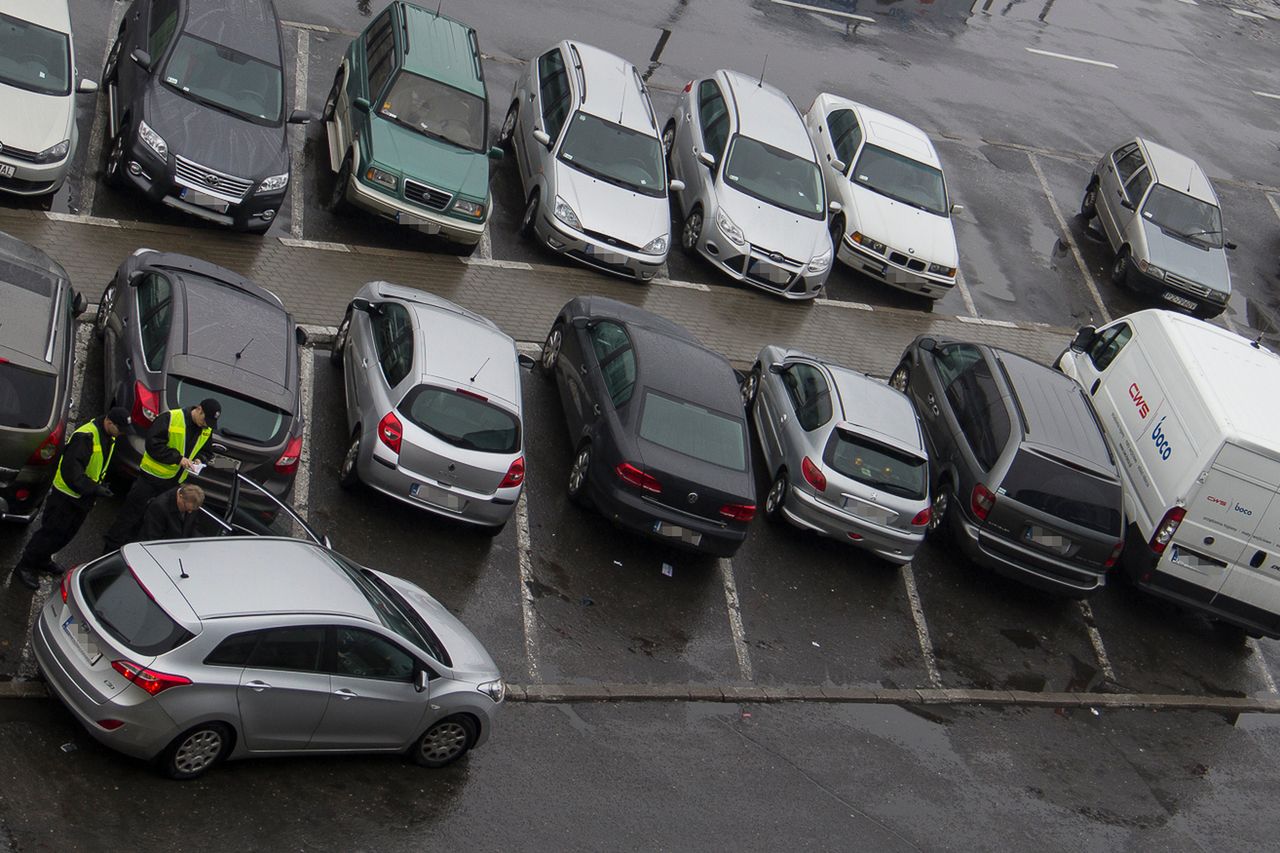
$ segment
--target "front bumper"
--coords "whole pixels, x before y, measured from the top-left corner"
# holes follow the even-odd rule
[[[904,564],[910,561],[924,538],[923,528],[917,533],[908,533],[853,516],[815,497],[792,483],[782,507],[784,517],[800,528],[843,541],[869,551],[884,560],[898,564]]]
[[[407,473],[396,462],[393,454],[374,439],[374,448],[369,450],[370,442],[362,442],[361,456],[357,461],[357,470],[361,481],[373,489],[402,502],[433,514],[480,527],[497,527],[505,524],[514,512],[522,486],[500,489],[491,494],[477,493],[444,484],[436,480]]]
[[[349,203],[368,210],[405,227],[409,227],[427,234],[438,234],[454,242],[466,245],[478,244],[484,232],[487,221],[476,223],[465,222],[404,201],[366,186],[354,174],[345,189],[345,198]]]
[[[773,252],[769,252],[753,245],[738,246],[721,234],[710,217],[704,221],[703,231],[697,248],[701,255],[734,279],[790,300],[809,300],[818,296],[830,272],[830,266],[818,273],[806,272],[807,261],[797,261]]]
[[[53,193],[62,187],[69,170],[73,150],[67,157],[60,161],[48,164],[39,164],[9,156],[0,151],[0,164],[14,167],[14,174],[9,177],[0,177],[0,191],[23,196],[33,196]]]
[[[1161,299],[1166,307],[1189,313],[1201,318],[1215,318],[1225,310],[1230,294],[1212,290],[1170,272],[1158,277],[1144,272],[1133,259],[1129,257],[1127,281],[1131,288],[1145,295]]]
[[[953,535],[961,550],[970,560],[1001,575],[1049,593],[1082,599],[1106,585],[1105,572],[1093,571],[1053,558],[1042,551],[1032,549],[1012,540],[998,536],[973,523],[957,508],[953,508],[948,519]]]
[[[923,270],[913,270],[909,267],[913,260],[902,256],[902,263],[897,262],[893,256],[901,254],[893,251],[888,258],[867,250],[851,242],[847,235],[841,240],[836,258],[854,269],[890,286],[906,292],[922,295],[935,300],[943,297],[955,288],[956,279],[927,274],[927,263]]]
[[[645,255],[633,250],[621,248],[563,228],[559,225],[558,221],[548,217],[541,209],[535,223],[535,229],[539,242],[556,252],[566,255],[581,263],[603,271],[635,280],[648,281],[654,278],[666,260],[666,256]]]

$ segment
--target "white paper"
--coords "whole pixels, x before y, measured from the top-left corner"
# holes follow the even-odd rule
[[[196,460],[191,463],[191,467],[189,469],[189,473],[199,476],[206,466],[203,462]]]

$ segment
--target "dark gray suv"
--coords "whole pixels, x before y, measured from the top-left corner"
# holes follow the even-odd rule
[[[1042,590],[1082,599],[1102,586],[1123,545],[1122,490],[1116,464],[1095,413],[1080,387],[1066,376],[1019,355],[981,345],[919,337],[907,348],[889,383],[909,396],[920,415],[932,464],[933,511],[928,534],[935,539],[949,531],[961,550],[977,563]]]

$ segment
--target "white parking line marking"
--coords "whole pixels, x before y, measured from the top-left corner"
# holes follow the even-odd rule
[[[100,152],[103,141],[104,127],[108,101],[106,90],[106,81],[99,79],[100,89],[96,99],[86,155],[86,167],[82,180],[84,185],[81,199],[80,210],[91,214],[96,193],[97,183],[97,170],[94,165],[100,160]],[[118,29],[128,6],[123,0],[114,0],[112,8],[102,63],[95,74],[100,75],[105,66]]]
[[[821,7],[813,6],[788,0],[770,0],[775,4],[811,12],[858,21],[864,23],[876,24],[876,19],[861,15],[837,11]]]
[[[1028,47],[1024,49],[1030,53],[1038,55],[1102,67],[1114,69],[1118,69],[1118,65],[1108,62],[1095,60]]]
[[[1253,94],[1266,98],[1280,100],[1280,94],[1265,92],[1256,90],[1252,90]]]
[[[1270,192],[1265,192],[1264,194],[1277,217],[1280,218],[1280,199],[1274,194]]]
[[[351,250],[347,245],[329,242],[281,237],[278,238],[283,245],[295,248],[300,248],[339,252],[349,253]]]
[[[937,662],[936,654],[930,635],[915,581],[912,566],[910,561],[902,566],[901,573],[911,609],[921,651],[925,663],[930,686],[940,689],[943,685]]]
[[[677,280],[655,278],[649,283],[652,285],[694,290],[704,292],[710,292],[710,287],[704,284]]]
[[[463,256],[458,258],[466,265],[484,266],[504,269],[517,270],[532,271],[534,267],[530,264],[525,262],[509,261],[487,258],[467,257]]]
[[[1267,16],[1235,7],[1228,7],[1232,13],[1241,16],[1264,21],[1268,20]]]
[[[291,159],[293,166],[290,178],[291,218],[290,232],[295,239],[301,239],[303,235],[304,208],[301,176],[304,165],[304,149],[307,125],[293,126],[290,133]],[[307,29],[300,29],[297,34],[297,50],[295,78],[294,108],[305,110],[307,106],[310,33]]]
[[[82,394],[88,359],[88,351],[95,335],[92,323],[78,323],[74,328],[75,342],[74,340],[75,364],[71,385],[71,405],[69,410],[67,427],[64,437],[69,438],[73,429],[81,424]]]
[[[1098,309],[1103,322],[1110,322],[1111,316],[1103,301],[1068,225],[1056,202],[1036,156],[1030,152],[1025,152],[1040,183],[1046,199],[1057,221],[1062,237],[1066,242],[1081,274],[1083,280]]]
[[[37,664],[34,658],[30,642],[31,630],[43,606],[53,591],[55,584],[60,584],[62,579],[42,575],[40,581],[40,588],[32,593],[32,598],[27,623],[27,630],[23,636],[24,642],[19,662],[17,676],[19,680],[29,680],[35,678],[37,671]]]
[[[864,303],[823,298],[816,298],[813,304],[832,307],[858,310],[871,312],[875,310],[874,306]]]
[[[490,230],[487,226],[482,233],[481,238],[472,256],[482,261],[490,261],[493,259],[492,248],[492,243],[490,234]]]
[[[741,614],[738,595],[734,578],[731,559],[719,558],[718,564],[724,588],[727,612],[736,655],[742,679],[749,682],[754,681],[754,675]]]
[[[957,269],[957,286],[970,316],[977,317],[976,307],[969,288],[962,272]]]
[[[1253,654],[1251,660],[1261,677],[1268,692],[1273,695],[1280,692],[1271,673],[1261,645],[1251,637],[1246,643]]]
[[[301,412],[304,419],[301,450],[294,484],[293,505],[303,520],[309,521],[309,497],[312,418],[314,391],[315,348],[308,347],[303,349],[299,376]],[[305,536],[302,531],[296,531],[297,535]]]
[[[538,660],[535,617],[533,595],[531,587],[533,580],[531,561],[531,549],[527,505],[526,490],[522,490],[516,509],[516,527],[524,642],[529,679],[532,684],[541,681],[538,666]]]
[[[1178,0],[1178,1],[1188,5],[1197,6],[1200,4],[1195,0]]]
[[[1018,328],[1018,324],[1012,321],[996,320],[978,317],[960,316],[956,316],[957,321],[969,324],[991,326],[1005,328]]]
[[[1085,622],[1087,632],[1097,660],[1104,677],[1109,682],[1116,682],[1115,673],[1104,645],[1100,633],[1097,629],[1095,619],[1090,606],[1087,601],[1082,600],[1077,602],[1078,607]]]

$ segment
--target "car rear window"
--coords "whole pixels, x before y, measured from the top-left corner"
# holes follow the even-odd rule
[[[1121,487],[1118,482],[1107,480],[1028,448],[1023,448],[1016,455],[998,491],[1021,503],[1069,522],[1102,533],[1119,535],[1121,526]]]
[[[26,369],[0,359],[0,427],[31,429],[45,426],[51,419],[57,379],[55,375]]]
[[[690,457],[719,466],[739,471],[746,471],[746,435],[743,420],[714,411],[688,401],[680,400],[651,391],[646,391],[639,430],[641,438]]]
[[[488,402],[483,396],[461,389],[453,390],[423,385],[410,390],[400,404],[399,411],[413,423],[440,440],[459,448],[496,453],[515,453],[520,447],[520,423],[513,414]]]
[[[117,554],[100,561],[83,571],[80,580],[81,593],[90,612],[106,632],[119,642],[141,655],[155,656],[169,652],[187,642],[193,635],[170,617],[153,599],[150,594],[140,583],[123,558]]]
[[[844,429],[836,429],[829,440],[824,459],[825,463],[841,474],[857,481],[902,497],[921,499],[927,495],[927,461],[922,457],[905,452]]]
[[[175,408],[189,408],[210,397],[217,399],[222,407],[217,426],[217,432],[226,436],[257,444],[273,444],[288,421],[288,414],[276,407],[235,394],[224,389],[194,381],[190,379],[170,375],[168,382],[168,399],[176,401]]]

